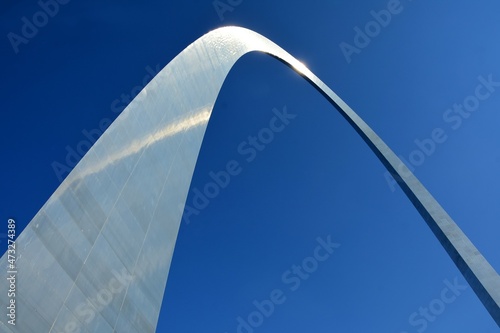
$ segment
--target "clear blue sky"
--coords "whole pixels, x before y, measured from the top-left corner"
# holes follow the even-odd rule
[[[129,94],[135,94],[155,69],[164,67],[173,57],[202,34],[224,25],[240,25],[264,34],[302,61],[364,118],[395,152],[414,166],[414,172],[499,272],[500,194],[500,82],[500,43],[498,39],[500,4],[493,0],[466,1],[394,0],[358,1],[231,1],[230,10],[219,15],[211,1],[68,1],[44,22],[37,1],[9,1],[0,4],[0,108],[1,158],[0,163],[1,245],[4,252],[8,217],[15,218],[21,231],[61,182],[53,168],[54,161],[65,165],[67,150],[85,149],[85,131],[98,130],[103,120],[116,118]],[[382,164],[334,109],[306,82],[276,60],[261,54],[246,55],[234,68],[222,90],[209,125],[187,203],[192,205],[195,192],[211,181],[210,172],[222,171],[231,159],[239,162],[243,170],[196,216],[181,225],[157,332],[238,332],[281,332],[496,332],[498,328],[470,288],[460,289],[466,282],[401,190],[389,187]],[[248,139],[267,128],[277,108],[297,116],[260,151],[240,153],[249,146]],[[264,304],[273,297],[277,302],[271,315],[258,315],[254,301]],[[341,245],[331,253],[316,251],[319,239],[328,240]],[[12,39],[23,34],[23,16],[32,23],[34,14],[40,26],[35,32],[25,28],[26,39]],[[312,272],[293,270],[293,265],[303,265]],[[255,328],[241,328],[253,320]],[[324,261],[309,258],[316,252]]]

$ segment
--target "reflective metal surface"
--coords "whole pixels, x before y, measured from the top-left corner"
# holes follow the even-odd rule
[[[500,278],[460,229],[404,164],[355,112],[303,65],[278,46],[261,35],[243,28],[228,27],[215,30],[198,39],[175,58],[145,87],[95,144],[40,210],[17,240],[18,266],[16,303],[18,320],[16,326],[7,325],[5,316],[1,316],[0,331],[29,333],[54,332],[154,332],[156,326],[182,213],[202,140],[213,106],[223,82],[234,63],[243,55],[252,51],[260,51],[272,55],[291,67],[318,89],[336,108],[362,137],[398,182],[495,320],[500,326]],[[0,286],[0,295],[6,295],[8,286],[4,282]],[[0,306],[5,309],[7,305],[5,297],[0,297]],[[5,268],[7,259],[5,254],[0,261],[0,266]],[[2,269],[0,277],[5,282],[6,272]]]

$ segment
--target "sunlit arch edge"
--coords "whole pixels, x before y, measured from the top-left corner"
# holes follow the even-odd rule
[[[222,84],[233,65],[245,54],[255,51],[267,53],[293,69],[313,85],[337,109],[369,146],[405,192],[498,325],[500,326],[500,277],[445,211],[405,165],[363,120],[328,87],[301,63],[268,39],[250,30],[237,27],[224,27],[206,34],[190,45],[169,63],[141,92],[106,131],[63,182],[18,238],[19,292],[19,311],[27,308],[25,317],[19,314],[20,320],[30,320],[13,327],[5,323],[5,317],[1,319],[0,328],[7,332],[42,332],[58,332],[73,319],[90,331],[96,331],[105,326],[118,331],[127,325],[129,331],[151,332],[155,329],[179,227],[191,179],[209,118]],[[103,310],[97,311],[96,294],[105,287],[120,267],[134,276],[124,287],[124,295],[117,292]],[[96,312],[92,320],[79,315],[76,307],[89,300],[94,302]],[[133,243],[120,231],[126,228],[133,230],[138,236]],[[38,277],[35,285],[27,278],[29,274]],[[3,255],[0,264],[4,267],[7,257]],[[53,290],[54,281],[59,282],[57,291]],[[6,305],[3,296],[0,301],[2,307]],[[2,284],[0,293],[7,295]],[[53,244],[56,238],[62,244]],[[77,231],[70,228],[75,224]]]

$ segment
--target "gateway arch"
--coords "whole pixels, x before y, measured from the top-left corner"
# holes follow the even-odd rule
[[[169,63],[139,94],[104,133],[52,195],[16,240],[17,260],[15,266],[15,326],[8,323],[13,319],[1,314],[0,331],[9,333],[116,332],[154,332],[156,327],[182,214],[196,162],[206,128],[219,91],[230,69],[241,56],[253,51],[264,52],[280,60],[306,79],[337,109],[369,146],[399,184],[496,322],[500,327],[500,277],[451,218],[411,172],[373,130],[323,82],[292,56],[271,41],[252,31],[237,27],[224,27],[206,34],[190,45]],[[1,282],[0,287],[0,307],[12,307],[7,295],[10,284]],[[0,261],[1,268],[7,267],[8,255],[4,254]],[[2,268],[0,277],[4,282],[10,275]]]

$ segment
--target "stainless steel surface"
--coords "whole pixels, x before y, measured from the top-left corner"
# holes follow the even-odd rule
[[[218,93],[230,69],[241,56],[252,51],[268,53],[291,67],[305,78],[327,98],[363,138],[398,182],[495,320],[500,326],[500,277],[449,216],[403,163],[354,111],[303,65],[274,43],[252,31],[236,27],[226,27],[208,33],[189,46],[166,66],[137,96],[95,144],[44,205],[18,238],[17,326],[7,325],[5,316],[1,316],[0,329],[4,332],[154,332],[157,321],[181,218],[192,176],[207,124]],[[1,283],[0,295],[7,294],[7,285]],[[6,309],[6,298],[0,297],[0,306]],[[6,254],[0,260],[1,267],[6,266]],[[6,272],[2,270],[0,278],[6,280]]]

